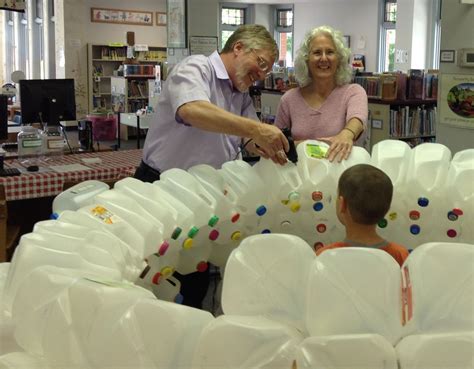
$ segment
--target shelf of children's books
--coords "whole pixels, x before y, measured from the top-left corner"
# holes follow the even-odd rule
[[[93,62],[122,62],[126,60],[125,58],[113,59],[103,59],[97,58],[99,59],[92,59]]]
[[[428,134],[430,135],[418,135],[400,136],[390,136],[390,139],[407,140],[417,138],[433,138],[437,136],[433,134]]]
[[[369,98],[367,102],[377,104],[398,105],[424,105],[435,104],[437,103],[437,99],[419,99],[401,100],[397,99],[393,100],[385,100],[381,99]]]

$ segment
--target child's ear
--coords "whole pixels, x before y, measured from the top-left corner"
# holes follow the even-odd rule
[[[342,196],[338,196],[338,203],[339,209],[337,210],[341,213],[343,213],[347,212],[347,203],[344,197]]]

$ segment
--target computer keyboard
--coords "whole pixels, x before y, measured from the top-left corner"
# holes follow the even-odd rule
[[[20,170],[16,168],[2,168],[4,169],[0,169],[0,177],[12,176],[16,176],[21,174]]]

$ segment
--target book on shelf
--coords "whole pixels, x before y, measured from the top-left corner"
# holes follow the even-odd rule
[[[425,95],[424,86],[425,88],[424,79],[424,71],[420,69],[410,69],[408,72],[408,84],[407,88],[408,92],[407,95],[408,99],[424,99]]]
[[[421,136],[434,136],[435,132],[435,126],[437,110],[436,107],[431,107],[419,106],[417,107],[401,106],[396,109],[391,109],[390,114],[389,129],[390,137],[395,138],[420,137]]]
[[[413,69],[409,71],[409,75],[399,72],[394,72],[379,74],[367,72],[358,72],[354,77],[353,82],[361,85],[366,91],[369,98],[377,98],[385,100],[413,100],[436,99],[438,92],[438,70],[430,70],[426,71]]]
[[[382,90],[381,94],[381,98],[385,100],[395,100],[397,97],[397,76],[390,74],[382,74],[381,77],[381,86]]]

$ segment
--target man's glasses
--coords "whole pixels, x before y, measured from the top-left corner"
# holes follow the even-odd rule
[[[265,75],[269,75],[272,71],[272,70],[268,63],[260,56],[259,56],[253,48],[249,49],[254,53],[257,58],[257,64],[259,68]]]

